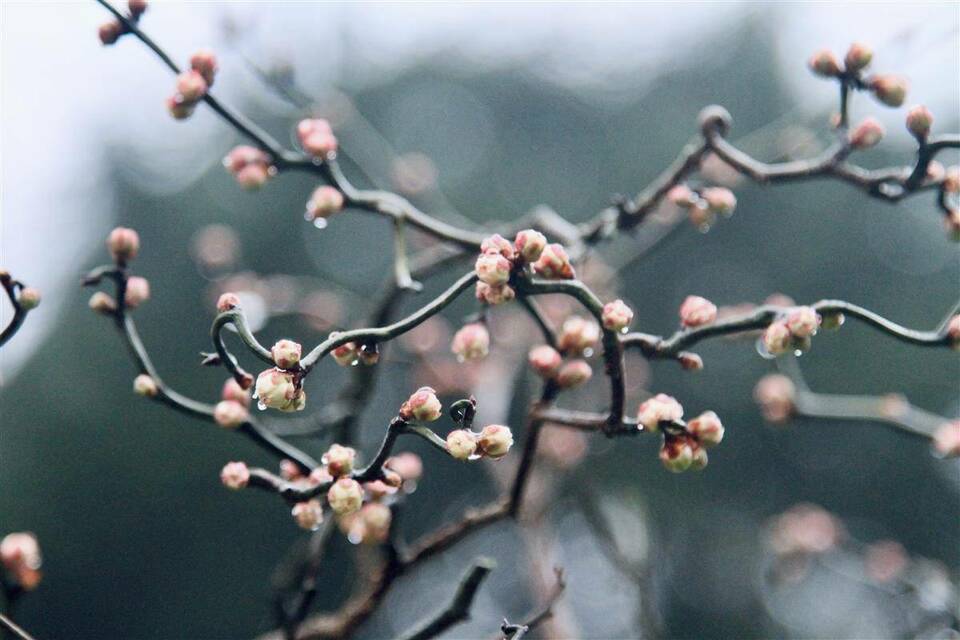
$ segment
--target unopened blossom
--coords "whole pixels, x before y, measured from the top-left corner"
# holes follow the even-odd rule
[[[556,383],[562,388],[568,389],[585,384],[592,376],[592,367],[584,360],[580,359],[576,359],[565,363],[560,368],[556,375]]]
[[[478,322],[465,324],[454,336],[451,345],[451,350],[460,360],[473,360],[483,358],[488,354],[490,342],[490,336],[485,324]]]
[[[218,312],[221,313],[240,307],[240,299],[235,293],[227,292],[219,296],[216,307]]]
[[[634,313],[620,298],[604,305],[602,312],[602,322],[604,327],[609,330],[619,332],[627,328],[633,320]]]
[[[191,56],[190,61],[191,69],[201,75],[208,87],[212,86],[218,67],[217,58],[213,51],[209,49],[200,49]]]
[[[137,18],[141,15],[147,10],[148,6],[148,0],[128,0],[128,8],[130,12],[132,17]]]
[[[40,570],[42,563],[42,557],[39,545],[34,534],[27,532],[17,532],[6,535],[0,543],[0,563],[18,586],[26,591],[33,590],[38,585],[42,577]]]
[[[364,505],[360,510],[358,514],[358,519],[362,524],[362,529],[361,542],[364,544],[380,544],[387,540],[392,520],[392,514],[390,509],[386,504],[374,502]]]
[[[475,265],[475,271],[478,278],[481,282],[492,286],[496,286],[506,284],[510,278],[511,263],[508,259],[497,253],[486,253],[480,255],[477,259]]]
[[[513,244],[498,234],[493,234],[482,241],[480,249],[481,254],[489,254],[500,255],[511,262],[516,256],[516,251]]]
[[[383,478],[382,482],[392,489],[398,488],[404,483],[404,478],[398,473],[388,468],[382,468],[381,471]]]
[[[168,111],[173,118],[177,120],[183,120],[188,118],[194,113],[197,103],[186,101],[179,95],[168,96],[165,102]]]
[[[960,192],[960,166],[956,165],[951,165],[946,171],[943,182],[943,190],[947,193],[955,194]]]
[[[865,570],[868,576],[877,582],[883,583],[888,582],[902,575],[909,562],[909,558],[905,549],[900,543],[892,540],[882,540],[871,544],[867,547],[864,557]]]
[[[106,293],[98,291],[93,294],[89,300],[88,305],[93,311],[107,315],[114,313],[117,309],[116,301]]]
[[[399,485],[393,486],[382,480],[374,480],[376,481],[367,482],[362,485],[364,490],[371,500],[379,500],[386,496],[395,494]],[[398,478],[400,477],[393,472],[389,472]]]
[[[98,36],[101,42],[105,46],[114,45],[125,30],[123,26],[117,19],[101,24],[98,29]]]
[[[318,158],[324,158],[337,151],[338,142],[328,121],[324,119],[306,119],[299,122],[297,128],[297,135],[304,150],[309,154]]]
[[[256,189],[263,185],[274,173],[269,156],[261,149],[248,145],[240,145],[233,148],[223,160],[223,164],[235,178],[240,186],[246,189]]]
[[[238,490],[247,486],[250,478],[250,473],[246,464],[242,462],[229,462],[223,468],[220,475],[221,481],[224,486],[233,490]]]
[[[476,452],[478,444],[475,435],[467,430],[453,430],[447,434],[446,441],[447,450],[452,457],[459,460],[467,460]]]
[[[380,356],[379,346],[375,343],[361,344],[357,353],[357,356],[359,363],[365,366],[373,366],[379,362]]]
[[[687,208],[694,205],[698,201],[699,196],[685,184],[677,184],[669,190],[665,196],[668,202],[676,206],[683,208]]]
[[[130,308],[136,308],[142,303],[149,299],[150,295],[150,290],[149,281],[145,278],[138,276],[133,276],[127,279],[126,289],[124,298],[126,306]]]
[[[708,465],[709,457],[705,447],[695,441],[688,441],[692,451],[692,457],[690,467],[691,470],[698,471],[702,470]]]
[[[405,421],[411,419],[424,422],[429,422],[437,420],[441,414],[442,406],[433,388],[424,386],[420,388],[409,397],[402,405],[399,414]]]
[[[296,367],[299,363],[302,353],[302,347],[300,344],[288,339],[282,339],[274,344],[270,351],[275,364],[281,369],[290,369]]]
[[[689,441],[683,437],[673,437],[665,439],[661,447],[659,455],[661,461],[665,468],[675,473],[679,473],[687,470],[690,468],[694,458],[694,451]]]
[[[796,391],[794,383],[788,377],[781,374],[768,374],[759,380],[754,390],[754,398],[760,407],[765,419],[770,422],[777,423],[787,420],[793,414]]]
[[[882,124],[874,117],[867,117],[850,132],[849,137],[850,145],[855,149],[866,149],[876,145],[885,136],[885,130]]]
[[[933,116],[930,110],[926,106],[920,105],[916,105],[909,110],[906,117],[906,127],[915,137],[922,140],[928,136],[932,126],[933,120]]]
[[[600,339],[601,334],[600,327],[595,321],[578,316],[571,316],[564,321],[558,340],[558,346],[562,352],[570,354],[580,354],[590,349],[595,348]]]
[[[799,338],[810,337],[816,333],[820,325],[820,316],[812,307],[806,306],[801,306],[793,309],[788,312],[784,320],[788,329],[793,336]]]
[[[343,194],[340,190],[328,185],[322,185],[315,189],[307,203],[306,208],[307,215],[310,220],[325,219],[342,210],[344,205],[345,199]]]
[[[786,352],[791,348],[793,341],[793,337],[786,323],[782,321],[775,321],[767,327],[763,333],[761,338],[763,345],[767,352],[773,355],[779,355]]]
[[[327,497],[328,502],[333,510],[339,514],[343,514],[350,513],[359,509],[362,503],[363,496],[363,492],[362,488],[358,482],[348,477],[343,477],[333,483],[328,492]]]
[[[554,377],[558,371],[562,363],[562,356],[557,350],[548,345],[541,345],[531,349],[528,355],[528,361],[530,365],[538,375],[548,379]]]
[[[572,279],[576,276],[568,256],[562,245],[555,243],[545,245],[540,256],[533,266],[534,272],[539,275],[547,279]]]
[[[423,470],[423,464],[421,458],[416,454],[409,452],[402,452],[387,459],[384,465],[385,467],[398,473],[404,481],[413,480],[417,480],[422,476]]]
[[[233,378],[228,378],[223,385],[221,393],[221,399],[225,401],[232,401],[237,402],[245,407],[249,407],[251,400],[249,391],[245,389]]]
[[[281,477],[288,481],[295,481],[303,478],[303,472],[297,464],[291,460],[285,458],[280,461],[279,466],[279,472]]]
[[[479,281],[476,286],[476,299],[490,305],[498,305],[515,299],[515,291],[509,285],[505,284],[493,286]]]
[[[535,263],[539,258],[547,243],[546,237],[540,232],[530,229],[519,231],[514,242],[514,246],[519,257],[526,263]]]
[[[214,420],[220,426],[229,429],[234,429],[242,425],[248,418],[248,410],[243,404],[230,400],[223,400],[215,405],[214,410]]]
[[[728,216],[732,214],[736,208],[737,200],[735,196],[731,190],[724,187],[710,187],[702,190],[700,194],[702,199],[706,202],[710,211],[721,215]]]
[[[332,444],[324,455],[322,459],[330,475],[336,478],[337,477],[350,474],[353,470],[356,456],[356,450],[350,447],[346,447],[338,444]]]
[[[134,392],[138,395],[146,397],[155,397],[159,391],[158,387],[154,378],[146,374],[140,374],[134,379],[133,386]]]
[[[816,74],[825,77],[831,77],[836,76],[840,73],[840,69],[838,61],[835,55],[829,50],[824,49],[814,53],[808,61],[808,67]]]
[[[38,289],[30,287],[24,287],[18,292],[17,301],[21,308],[25,310],[31,310],[39,306],[41,299],[41,295]]]
[[[188,103],[194,103],[198,101],[206,95],[208,87],[207,82],[201,74],[193,70],[189,70],[179,74],[176,79],[176,89],[177,95],[181,101]]]
[[[688,422],[687,427],[688,431],[697,438],[698,442],[705,447],[711,447],[717,445],[722,441],[724,434],[724,428],[719,418],[715,412],[711,411],[706,411]]]
[[[347,342],[333,349],[331,353],[332,356],[337,363],[342,366],[349,366],[355,364],[358,360],[359,354],[357,345],[353,342]]]
[[[700,371],[705,367],[702,358],[698,354],[690,352],[681,352],[677,355],[677,359],[682,368],[689,371]]]
[[[848,72],[856,72],[860,71],[869,65],[872,59],[872,49],[864,43],[855,42],[851,45],[846,54],[844,59],[845,67]]]
[[[891,107],[900,107],[904,102],[908,89],[908,85],[906,80],[900,77],[892,75],[882,75],[874,77],[870,80],[869,85],[877,99],[884,104]]]
[[[697,327],[712,323],[716,320],[718,311],[716,305],[710,301],[700,296],[691,295],[686,297],[679,309],[680,320],[682,325],[690,328]]]
[[[312,486],[317,486],[328,483],[332,483],[335,479],[329,472],[325,466],[319,466],[310,471],[307,477],[308,484]],[[299,468],[294,465],[297,477],[301,476]]]
[[[305,392],[297,386],[294,380],[294,374],[278,368],[271,368],[260,373],[257,378],[255,392],[260,402],[267,407],[287,412],[303,410],[305,404]]]
[[[309,500],[297,503],[292,508],[291,513],[297,525],[303,529],[310,531],[315,530],[323,520],[323,513],[322,506],[319,500],[314,499]]]
[[[700,200],[688,207],[688,217],[692,225],[699,230],[707,232],[716,220],[716,213],[710,209],[706,201]]]
[[[107,239],[107,247],[114,260],[119,263],[123,263],[133,259],[137,256],[140,246],[140,241],[138,233],[133,229],[122,227],[117,227],[112,230]]]
[[[933,438],[933,443],[935,448],[939,454],[948,457],[955,457],[960,456],[960,419],[942,424],[934,433]]]
[[[659,431],[661,422],[674,422],[680,420],[683,416],[684,410],[681,404],[673,397],[663,393],[659,393],[640,404],[638,411],[638,423],[646,430],[653,432]]]
[[[500,458],[506,455],[514,442],[511,430],[506,426],[493,424],[484,427],[481,432],[477,443],[480,450],[483,454],[491,458],[496,459]]]

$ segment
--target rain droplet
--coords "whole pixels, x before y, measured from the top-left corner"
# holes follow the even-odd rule
[[[465,361],[466,363],[466,359],[463,355],[459,355],[459,353],[456,357],[456,361],[461,364],[463,364]]]
[[[626,334],[629,332],[629,328],[627,327],[623,327],[620,331],[621,334]]]
[[[266,410],[267,406],[266,405],[263,401],[259,401],[257,405],[259,410],[263,411]]]
[[[795,355],[793,356],[799,357],[803,355],[803,351],[800,349],[795,349],[793,353]]]
[[[468,461],[472,461],[480,459],[482,456],[478,454],[473,454],[468,457]]]
[[[591,348],[587,348],[583,350],[583,355],[586,359],[590,357],[594,354],[594,350]]]
[[[359,365],[359,361],[360,363],[359,359],[355,359],[350,362],[350,366],[354,367]]]
[[[310,222],[314,220],[314,217],[308,209],[304,213],[304,217],[305,221]]]
[[[354,545],[359,545],[362,541],[362,536],[359,532],[355,531],[351,531],[347,537],[349,542]]]
[[[699,225],[698,225],[697,229],[701,234],[705,234],[709,232],[712,226],[708,223],[703,223]]]
[[[403,482],[402,488],[405,493],[410,494],[416,491],[418,487],[418,483],[414,480],[407,480]]]
[[[317,218],[313,221],[313,225],[318,229],[322,229],[326,228],[328,224],[326,219],[322,218]]]
[[[774,359],[775,355],[770,353],[763,342],[762,338],[758,338],[755,343],[756,350],[761,357],[765,359]]]

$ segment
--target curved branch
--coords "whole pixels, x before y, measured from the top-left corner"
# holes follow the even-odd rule
[[[482,583],[489,573],[497,565],[491,558],[479,557],[463,576],[451,601],[447,607],[400,636],[400,640],[428,640],[441,634],[448,629],[456,625],[469,620],[472,603]]]
[[[17,290],[23,290],[23,283],[13,279],[8,272],[0,270],[0,284],[8,297],[15,313],[8,324],[0,333],[0,347],[12,338],[22,326],[30,309],[25,308],[20,302],[17,295]]]

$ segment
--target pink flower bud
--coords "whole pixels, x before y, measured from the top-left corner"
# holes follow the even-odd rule
[[[762,342],[765,349],[772,355],[779,355],[789,350],[792,344],[793,337],[785,322],[777,321],[767,327],[762,336]]]
[[[367,366],[372,366],[378,363],[380,358],[379,346],[374,343],[370,344],[364,344],[359,347],[357,356],[360,364]]]
[[[556,383],[562,388],[567,389],[582,385],[589,381],[592,376],[592,368],[587,362],[581,359],[575,359],[562,365],[556,376]]]
[[[149,281],[142,277],[137,276],[133,276],[128,279],[124,298],[126,306],[130,308],[136,308],[142,303],[149,299],[150,295]]]
[[[955,194],[960,192],[960,166],[954,165],[949,167],[946,171],[943,183],[943,189],[946,193]]]
[[[875,118],[871,117],[866,117],[849,135],[849,142],[852,147],[856,149],[864,149],[869,148],[875,145],[882,139],[885,134],[885,130],[881,123]]]
[[[552,244],[547,244],[543,249],[540,256],[533,266],[534,272],[547,279],[574,279],[575,273],[565,249],[560,244],[554,243]]]
[[[947,457],[955,457],[960,456],[960,420],[955,420],[941,425],[935,432],[933,438],[934,447],[940,455]]]
[[[328,133],[332,133],[332,128],[328,120],[318,118],[316,119],[304,119],[299,122],[296,130],[298,139],[302,140],[314,132]]]
[[[490,305],[497,305],[511,301],[515,298],[515,291],[507,284],[492,286],[482,282],[478,282],[476,288],[476,296],[477,300]]]
[[[322,506],[319,500],[315,499],[297,503],[293,506],[291,513],[298,526],[305,530],[312,531],[316,529],[323,521],[323,513]]]
[[[217,303],[217,312],[222,313],[240,307],[240,299],[235,293],[227,292],[219,296]]]
[[[234,429],[242,425],[248,418],[248,412],[245,406],[241,403],[230,400],[224,400],[215,405],[213,417],[216,423],[220,426],[227,429]]]
[[[392,514],[390,509],[387,505],[380,503],[370,503],[363,506],[359,513],[358,519],[362,526],[361,544],[381,544],[387,540],[392,520]]]
[[[159,391],[158,387],[155,381],[150,375],[144,374],[140,374],[134,379],[133,386],[134,392],[138,395],[146,397],[155,397]]]
[[[117,311],[117,306],[116,301],[106,293],[97,291],[93,294],[89,300],[88,305],[94,311],[105,315],[109,315]]]
[[[547,243],[546,237],[540,232],[530,229],[526,229],[517,233],[514,244],[516,250],[521,260],[526,263],[535,263],[539,258]]]
[[[481,433],[478,440],[478,445],[483,454],[493,459],[498,459],[506,455],[514,442],[511,430],[507,426],[499,425],[488,425],[482,429]]]
[[[327,496],[327,500],[334,512],[342,515],[356,511],[361,507],[363,496],[363,492],[362,488],[358,482],[348,477],[342,477],[333,484],[329,490]]]
[[[950,341],[951,345],[954,349],[960,349],[960,314],[951,317],[947,325],[947,335]]]
[[[684,411],[682,405],[673,397],[663,393],[659,393],[640,404],[638,411],[638,424],[648,431],[655,432],[659,431],[661,422],[674,422],[681,419]]]
[[[482,241],[480,250],[482,254],[489,254],[500,255],[511,262],[517,256],[513,245],[499,234],[495,234],[486,238]]]
[[[700,195],[707,204],[710,212],[726,216],[730,215],[734,212],[737,202],[735,195],[729,189],[722,187],[710,187],[702,190]]]
[[[213,85],[215,75],[218,69],[217,59],[213,51],[206,49],[202,49],[191,55],[190,62],[191,69],[201,75],[208,87]]]
[[[337,363],[342,366],[351,366],[358,362],[359,354],[357,345],[353,342],[348,342],[335,348],[331,353],[331,354]]]
[[[892,75],[881,75],[871,79],[869,85],[875,96],[879,101],[888,106],[893,107],[900,107],[904,102],[908,89],[908,82],[903,78]]]
[[[476,437],[470,431],[464,430],[454,430],[449,432],[446,438],[446,442],[447,450],[452,457],[459,460],[466,460],[473,456],[476,451],[478,446]]]
[[[241,386],[237,381],[232,378],[228,378],[223,385],[221,395],[221,399],[225,401],[231,401],[239,403],[245,407],[249,407],[251,400],[250,393]]]
[[[307,478],[307,482],[312,486],[318,486],[330,482],[331,484],[334,480],[334,477],[329,473],[326,467],[321,466],[316,468],[311,471]],[[300,474],[299,468],[290,461],[288,461],[293,467],[293,469],[298,477]]]
[[[870,47],[862,43],[857,42],[852,44],[845,55],[845,65],[846,71],[853,73],[860,71],[869,65],[872,59],[873,52]]]
[[[29,591],[35,589],[42,577],[40,570],[42,563],[42,558],[39,545],[34,534],[27,532],[16,532],[6,535],[0,543],[0,562],[16,584],[23,589]]]
[[[403,403],[399,412],[400,417],[406,420],[414,420],[424,422],[431,422],[436,420],[440,417],[442,406],[433,388],[424,386],[420,388],[410,396],[408,400]]]
[[[491,286],[496,286],[506,284],[510,278],[511,262],[499,254],[487,253],[479,256],[476,261],[475,266],[475,271],[480,281]]]
[[[935,160],[932,160],[928,163],[927,168],[926,177],[929,182],[936,183],[942,181],[945,177],[946,171],[943,165],[939,162]]]
[[[705,298],[699,296],[691,295],[686,298],[681,305],[679,311],[680,320],[683,326],[693,328],[713,323],[716,319],[717,315],[717,306]]]
[[[297,134],[302,146],[307,153],[315,157],[323,158],[337,151],[338,142],[328,121],[324,119],[307,119],[301,121],[297,127]]]
[[[708,411],[701,414],[688,422],[687,428],[690,433],[697,438],[698,442],[705,447],[711,447],[717,445],[722,441],[724,434],[724,428],[719,418],[715,412]]]
[[[808,61],[808,67],[816,74],[825,77],[833,77],[839,75],[840,69],[836,56],[830,50],[825,49],[815,52]]]
[[[398,473],[404,481],[417,480],[422,476],[423,470],[423,466],[421,458],[416,454],[408,452],[403,452],[387,459],[384,466]]]
[[[388,495],[392,495],[397,492],[397,488],[389,485],[384,480],[376,480],[370,482],[364,483],[363,487],[370,500],[379,500]],[[400,478],[394,472],[389,472],[393,477]]]
[[[246,464],[242,462],[229,462],[223,468],[220,475],[221,481],[224,486],[233,490],[239,490],[246,487],[248,484],[250,476],[249,470]]]
[[[345,447],[338,444],[332,444],[322,458],[322,462],[326,465],[327,470],[332,477],[336,477],[348,475],[353,471],[356,455],[356,451],[350,447]]]
[[[255,165],[260,164],[265,166],[269,164],[269,156],[259,148],[248,145],[238,145],[231,150],[223,160],[224,167],[230,172],[235,174],[248,165]]]
[[[788,313],[785,319],[786,325],[792,335],[798,338],[805,338],[815,335],[820,325],[820,317],[814,309],[808,306],[801,306],[793,309]]]
[[[344,203],[344,195],[337,189],[327,185],[322,185],[315,190],[307,204],[307,215],[311,220],[315,220],[319,218],[325,219],[342,210]]]
[[[132,17],[137,18],[141,15],[147,10],[148,6],[147,0],[128,0],[128,8]]]
[[[289,482],[292,482],[303,478],[303,474],[299,466],[291,460],[287,459],[282,459],[279,464],[279,468],[280,476]]]
[[[674,473],[679,473],[688,470],[691,466],[694,456],[694,452],[688,440],[682,437],[666,438],[661,447],[659,457],[665,468]]]
[[[490,340],[489,332],[484,324],[476,322],[465,325],[454,335],[451,346],[451,351],[462,361],[479,359],[488,355]]]
[[[196,106],[195,102],[185,101],[180,95],[174,95],[167,98],[165,103],[168,111],[173,118],[177,120],[183,120],[189,118],[193,113]]]
[[[117,20],[112,21],[101,24],[98,30],[98,36],[101,42],[105,46],[107,46],[115,44],[124,31],[123,25]]]
[[[677,355],[677,359],[682,368],[689,371],[700,371],[705,367],[702,358],[698,354],[690,352],[682,352]]]
[[[600,338],[601,332],[599,326],[593,320],[589,320],[579,316],[571,316],[564,321],[558,341],[559,348],[562,352],[570,354],[580,354],[595,348]]]
[[[383,482],[389,487],[395,489],[400,487],[404,483],[404,478],[398,473],[388,468],[381,469],[383,476]]]
[[[176,90],[177,94],[183,102],[190,103],[195,103],[205,96],[208,88],[207,83],[201,74],[193,70],[189,70],[179,74],[176,79]]]
[[[918,105],[911,108],[908,112],[906,118],[906,126],[909,132],[918,139],[922,140],[927,137],[931,129],[933,121],[933,116],[930,110],[926,106]]]
[[[528,356],[528,360],[530,365],[538,375],[546,379],[553,378],[557,373],[562,363],[562,357],[560,353],[549,345],[542,345],[532,348]]]
[[[284,339],[275,343],[271,349],[271,355],[278,369],[291,369],[296,367],[299,363],[302,353],[302,347],[300,344],[288,339]]]
[[[271,169],[267,165],[259,164],[248,164],[235,173],[235,179],[240,187],[247,190],[256,190],[263,186],[271,176]]]
[[[673,205],[683,208],[687,208],[693,206],[699,198],[686,184],[678,184],[671,188],[666,195],[666,199]]]
[[[620,332],[625,330],[631,324],[634,314],[633,312],[622,300],[618,299],[603,306],[602,314],[602,321],[605,328],[612,331]]]
[[[759,380],[754,390],[754,398],[760,407],[765,419],[770,422],[775,423],[783,422],[789,418],[794,411],[795,387],[793,382],[787,377],[781,374],[769,374]]]
[[[255,393],[260,403],[267,407],[286,412],[303,410],[305,403],[305,393],[295,382],[293,374],[281,369],[274,368],[263,371],[257,376]]]
[[[17,301],[21,308],[28,311],[38,307],[41,301],[41,294],[37,289],[30,287],[24,287],[18,292]]]
[[[123,227],[116,227],[109,235],[107,241],[107,246],[114,260],[120,263],[134,259],[137,255],[140,247],[140,241],[138,233],[135,230]]]
[[[693,453],[690,469],[696,471],[703,470],[708,465],[709,459],[708,453],[704,447],[699,445],[696,441],[688,441]]]

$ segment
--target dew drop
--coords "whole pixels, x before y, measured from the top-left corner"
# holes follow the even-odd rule
[[[417,482],[414,480],[407,480],[403,482],[402,488],[405,493],[411,494],[417,490],[418,486]]]
[[[770,360],[775,358],[775,355],[770,353],[763,342],[762,338],[758,338],[755,343],[755,347],[757,352],[762,358]]]
[[[359,532],[351,531],[347,537],[349,542],[354,545],[359,545],[362,540],[362,536]]]
[[[701,223],[697,228],[697,229],[701,234],[705,234],[709,232],[712,226],[708,223]]]
[[[586,359],[590,357],[594,354],[594,350],[591,348],[587,348],[583,350],[583,355]]]
[[[456,357],[456,361],[461,364],[465,363],[466,362],[466,358],[462,355],[458,354]]]
[[[469,461],[474,461],[480,459],[482,456],[478,454],[472,454],[466,459]]]
[[[795,349],[793,353],[795,357],[800,357],[803,355],[803,351],[800,349]]]
[[[266,410],[267,406],[266,405],[263,401],[259,401],[257,405],[258,409],[262,411]]]
[[[359,365],[359,361],[360,363],[359,359],[355,359],[350,362],[350,366],[354,367]]]
[[[309,210],[305,210],[303,218],[304,217],[305,221],[310,222],[314,220],[314,217]]]
[[[318,229],[322,229],[326,228],[328,224],[326,219],[322,218],[317,218],[313,221],[313,225]]]
[[[626,334],[629,332],[629,328],[627,327],[623,327],[620,331],[621,334]]]
[[[230,168],[231,164],[232,164],[230,160],[229,156],[225,156],[222,161],[222,165],[226,168]]]
[[[277,167],[272,165],[268,167],[267,172],[269,176],[273,177],[277,175],[278,173]]]

